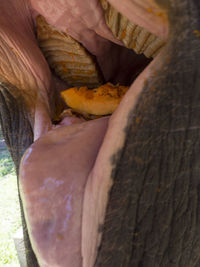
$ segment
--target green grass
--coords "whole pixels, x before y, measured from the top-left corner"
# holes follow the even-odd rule
[[[0,267],[5,266],[18,267],[19,265],[13,239],[13,236],[18,229],[21,225],[20,210],[18,198],[17,185],[17,181],[14,169],[14,165],[8,152],[0,139]]]
[[[0,150],[0,179],[6,176],[6,175],[15,174],[15,171],[13,162],[8,152],[4,150]]]

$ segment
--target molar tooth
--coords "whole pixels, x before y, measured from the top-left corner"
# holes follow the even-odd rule
[[[149,57],[154,57],[159,53],[160,49],[164,46],[165,42],[158,37],[152,34],[143,28],[130,22],[126,17],[122,15],[111,5],[106,1],[108,0],[100,0],[102,6],[104,10],[105,18],[106,23],[112,32],[113,34],[117,39],[122,41],[126,47],[134,50],[137,54],[141,54],[143,53],[146,57],[151,58]]]
[[[144,47],[147,40],[150,35],[150,33],[146,30],[141,28],[141,30],[137,36],[135,49],[134,49],[137,54],[140,54],[144,52],[143,50],[143,46]]]
[[[157,38],[155,35],[151,34],[150,34],[143,47],[143,53],[145,51],[146,54],[146,50],[147,50],[150,45],[151,47],[151,45]],[[149,55],[148,57],[150,57]]]
[[[150,54],[151,57],[155,57],[160,51],[164,45],[164,44],[163,40],[157,37],[157,39],[156,37],[152,43],[151,41],[151,44],[146,48],[145,53],[144,51],[145,56],[149,57]]]
[[[104,10],[107,10],[109,6],[108,2],[105,0],[100,0],[102,6]]]
[[[91,55],[75,40],[67,34],[59,31],[54,28],[47,23],[44,17],[39,16],[36,18],[37,28],[37,36],[40,47],[50,66],[55,72],[58,76],[69,84],[73,86],[82,86],[86,85],[92,88],[100,85],[102,82],[97,66],[94,61]]]

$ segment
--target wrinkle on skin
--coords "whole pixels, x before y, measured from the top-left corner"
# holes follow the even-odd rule
[[[34,33],[32,20],[31,20],[29,7],[26,0],[22,0],[16,1],[8,0],[8,1],[0,3],[0,20],[1,58],[1,63],[0,74],[9,82],[19,88],[25,90],[29,90],[38,88],[43,89],[49,89],[50,74],[48,66],[38,46]],[[10,68],[7,68],[9,64]],[[16,17],[16,13],[18,14]]]
[[[134,112],[147,80],[152,78],[161,66],[162,52],[157,58],[153,60],[132,85],[120,103],[118,107],[111,117],[109,121],[108,129],[106,133],[102,144],[94,167],[90,173],[88,178],[84,195],[82,231],[82,247],[83,263],[83,267],[93,266],[97,255],[97,250],[101,241],[102,233],[95,234],[100,224],[103,224],[106,212],[106,208],[109,200],[109,193],[113,184],[112,176],[114,167],[111,162],[113,155],[117,153],[123,149],[126,138],[125,130],[129,122],[129,116],[130,112]]]
[[[7,1],[1,1],[0,6],[0,56],[1,60],[0,65],[0,80],[13,85],[20,90],[26,102],[27,112],[29,112],[32,120],[34,116],[36,106],[38,105],[37,101],[41,99],[46,103],[46,108],[49,112],[48,100],[51,87],[51,74],[48,65],[39,48],[34,34],[33,23],[31,17],[29,2],[26,0],[21,0],[15,1],[9,0]],[[15,92],[11,93],[15,96]],[[47,116],[44,120],[48,120]],[[41,106],[44,104],[39,104]]]
[[[188,1],[178,0],[173,2],[176,7],[172,12],[175,20],[171,20],[170,35],[171,39],[168,43],[162,59],[163,67],[159,66],[158,71],[153,78],[145,86],[146,95],[141,96],[137,110],[131,114],[126,139],[127,137],[126,147],[124,146],[124,157],[117,161],[116,173],[113,177],[115,181],[107,208],[107,216],[104,227],[104,239],[98,254],[99,260],[96,266],[171,266],[172,262],[174,266],[199,266],[199,190],[199,169],[195,167],[199,165],[199,133],[198,129],[199,121],[199,58],[199,41],[192,36],[193,29],[197,29],[199,25],[199,11],[197,1]],[[118,208],[122,201],[126,202],[127,197],[127,206]],[[124,217],[125,212],[129,213],[128,220]],[[121,223],[125,227],[120,227]]]

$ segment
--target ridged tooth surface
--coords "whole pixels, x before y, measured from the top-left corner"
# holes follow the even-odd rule
[[[154,57],[158,54],[161,49],[165,44],[165,42],[158,37],[148,32],[148,31],[141,27],[130,22],[127,18],[122,15],[112,6],[106,1],[108,0],[100,0],[100,1],[105,13],[105,20],[108,26],[111,30],[115,37],[119,40],[123,42],[126,47],[132,49],[138,54],[143,54],[147,57],[149,58]]]
[[[95,62],[92,57],[84,48],[84,47],[66,33],[60,32],[51,26],[46,22],[45,18],[40,15],[36,18],[37,37],[39,45],[42,51],[50,66],[61,79],[65,81],[70,85],[75,86],[87,86],[91,88],[99,86],[102,84],[102,81],[97,67]]]

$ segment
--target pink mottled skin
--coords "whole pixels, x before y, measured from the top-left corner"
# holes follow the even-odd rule
[[[49,132],[38,140],[29,148],[24,156],[21,172],[21,194],[23,199],[29,231],[33,248],[39,259],[40,266],[82,266],[81,249],[82,206],[85,186],[88,174],[93,166],[100,146],[107,128],[108,117],[89,122],[73,123],[69,126],[62,126]]]
[[[112,185],[111,175],[112,169],[110,158],[113,154],[123,147],[125,136],[124,129],[127,123],[128,114],[134,107],[148,77],[152,75],[159,61],[159,55],[134,82],[113,116],[87,122],[77,118],[67,117],[57,126],[52,125],[50,104],[53,92],[60,87],[66,86],[53,76],[38,46],[34,32],[34,19],[37,14],[42,14],[47,20],[51,24],[59,30],[66,31],[73,37],[79,41],[92,53],[96,56],[106,80],[114,79],[122,81],[134,75],[137,65],[137,57],[129,50],[123,47],[106,26],[103,16],[102,8],[97,0],[60,0],[56,1],[46,0],[8,0],[0,2],[0,79],[17,87],[23,92],[29,107],[29,111],[32,116],[35,142],[26,152],[21,163],[20,172],[20,192],[22,199],[29,233],[32,246],[41,267],[93,267],[101,235],[98,231],[99,224],[103,224],[108,197],[108,193]],[[123,9],[118,0],[110,0],[111,3],[134,22],[166,38],[167,32],[165,22],[157,28],[156,24],[158,20],[156,12],[151,12],[155,7],[154,1],[146,0],[136,1],[124,0]],[[147,10],[153,20],[147,26],[147,20],[140,20]]]

